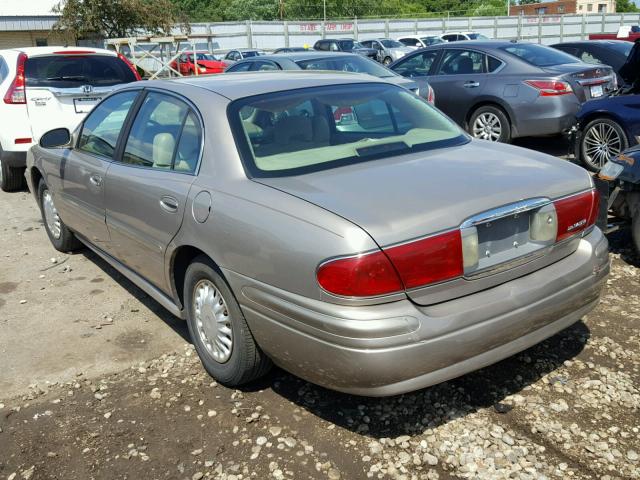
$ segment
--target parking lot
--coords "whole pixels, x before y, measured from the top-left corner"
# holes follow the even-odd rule
[[[490,367],[415,393],[383,399],[355,397],[322,389],[277,369],[263,380],[236,391],[216,384],[203,370],[189,341],[185,324],[170,315],[144,293],[87,250],[74,255],[58,254],[49,244],[34,200],[28,192],[0,193],[2,261],[0,265],[0,356],[0,478],[9,480],[63,478],[163,478],[196,479],[287,478],[297,479],[426,478],[539,479],[548,478],[615,479],[640,478],[640,268],[640,261],[632,253],[627,231],[611,235],[612,272],[599,307],[578,323],[533,348]],[[520,143],[562,156],[566,145],[557,139],[540,139]]]

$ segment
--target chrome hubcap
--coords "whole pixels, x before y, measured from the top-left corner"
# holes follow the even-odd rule
[[[61,235],[61,222],[57,210],[55,206],[51,195],[49,191],[45,190],[43,194],[43,209],[46,223],[48,229],[51,234],[55,239],[59,239]]]
[[[225,299],[211,281],[205,279],[198,282],[195,288],[193,301],[197,331],[201,341],[213,359],[219,363],[226,363],[231,356],[233,344],[233,335],[231,325],[231,320]]]
[[[584,135],[583,148],[584,158],[587,163],[596,168],[602,168],[607,161],[621,152],[622,148],[622,140],[616,129],[610,125],[603,123],[599,123],[592,126]]]
[[[472,129],[473,136],[477,138],[497,142],[500,138],[502,130],[500,120],[495,114],[488,112],[480,115],[475,119]]]

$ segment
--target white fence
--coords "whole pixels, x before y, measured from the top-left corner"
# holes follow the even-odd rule
[[[490,38],[525,40],[545,44],[584,39],[591,33],[615,33],[621,25],[640,25],[640,13],[602,14],[598,13],[581,15],[510,16],[492,17],[452,17],[448,18],[379,20],[317,21],[267,22],[259,21],[212,23],[204,24],[200,23],[191,25],[193,35],[209,36],[224,50],[236,48],[258,48],[269,50],[286,46],[312,46],[318,38],[351,37],[362,40],[373,37],[385,37],[396,38],[400,36],[417,34],[434,35],[450,31],[476,31]]]

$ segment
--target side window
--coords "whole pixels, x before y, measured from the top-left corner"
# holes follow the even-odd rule
[[[176,151],[174,166],[175,171],[190,173],[194,173],[199,159],[202,138],[202,134],[199,122],[194,112],[190,111],[187,116],[181,134]]]
[[[483,69],[484,55],[475,51],[463,50],[449,50],[446,51],[438,73],[442,75],[473,74],[483,73]]]
[[[581,50],[576,47],[563,46],[559,46],[558,49],[573,56],[578,57],[580,56]]]
[[[432,50],[430,51],[422,52],[412,56],[402,61],[394,67],[394,71],[399,74],[406,77],[416,77],[429,75],[431,68],[435,61],[438,55],[439,50]]]
[[[253,71],[266,71],[279,70],[278,66],[273,62],[269,61],[255,61],[257,62],[253,62],[253,65],[251,69]]]
[[[449,42],[455,41],[457,39],[457,35],[453,34],[451,35],[444,35],[442,38],[444,41]]]
[[[187,63],[188,59],[186,54],[182,54],[181,56],[180,54],[179,61],[181,63]]]
[[[8,76],[9,73],[7,64],[3,57],[0,56],[0,84],[3,83]]]
[[[374,42],[373,42],[369,40],[359,42],[365,47],[370,48],[376,48],[373,45]]]
[[[415,46],[417,45],[417,41],[415,39],[405,38],[400,38],[399,41],[400,42],[404,45],[407,46]]]
[[[117,141],[130,109],[139,91],[128,91],[113,95],[96,107],[88,116],[84,122],[81,135],[77,146],[78,150],[112,159],[114,157]]]
[[[503,64],[503,62],[493,57],[489,56],[487,56],[487,62],[488,72],[490,73],[494,72],[500,68]]]
[[[126,145],[122,161],[127,164],[158,169],[172,169],[177,144],[180,140],[183,125],[190,110],[185,103],[171,96],[151,91],[144,100],[133,123]]]
[[[331,42],[330,44],[330,48],[328,48],[332,51],[339,51],[340,49],[337,43],[335,42]]]
[[[230,66],[226,71],[229,72],[241,72],[248,71],[251,67],[253,62],[246,61],[248,62],[246,62]]]

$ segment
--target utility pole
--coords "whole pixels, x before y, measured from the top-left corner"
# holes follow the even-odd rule
[[[326,0],[323,0],[323,20],[325,23],[327,19],[326,16]]]
[[[285,5],[284,0],[279,0],[279,14],[280,20],[282,20],[284,19],[285,11]]]

